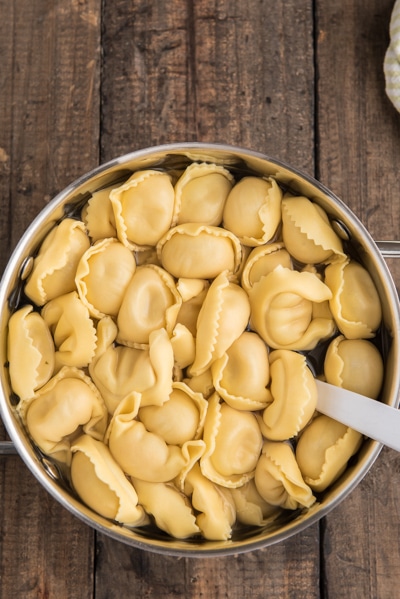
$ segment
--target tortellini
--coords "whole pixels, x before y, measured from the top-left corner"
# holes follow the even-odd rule
[[[173,279],[169,273],[162,268],[155,265],[146,265],[137,268],[129,283],[123,298],[117,318],[118,330],[118,341],[129,346],[141,346],[149,344],[149,337],[152,332],[165,327],[168,333],[172,333],[182,301]]]
[[[323,302],[333,297],[330,289],[315,274],[308,272],[300,272],[283,267],[279,265],[270,273],[259,280],[249,292],[249,296],[251,304],[251,325],[271,348],[280,349],[307,350],[314,348],[319,341],[326,339],[334,333],[335,324],[332,318],[320,317],[313,318],[313,304]]]
[[[252,479],[240,487],[231,489],[231,494],[235,504],[237,521],[243,524],[251,526],[262,526],[269,522],[273,521],[277,517],[280,512],[278,507],[267,503],[258,492],[254,479]]]
[[[61,295],[75,290],[75,275],[78,263],[81,257],[91,244],[85,229],[84,223],[67,217],[60,224],[53,228],[45,238],[35,259],[32,271],[25,286],[25,294],[38,306],[42,306],[48,301]]]
[[[100,241],[89,248],[81,258],[77,269],[75,281],[80,298],[87,307],[90,313],[94,318],[99,319],[106,315],[117,316],[127,287],[136,269],[136,262],[132,252],[114,238],[108,238]]]
[[[98,440],[103,440],[108,420],[106,407],[97,389],[90,379],[81,370],[65,367],[36,393],[29,402],[22,404],[20,413],[32,438],[43,452],[54,457],[60,461],[69,464],[71,459],[71,444],[82,431]]]
[[[264,410],[260,422],[260,428],[265,437],[270,440],[281,441],[292,438],[298,434],[310,420],[316,408],[317,398],[317,391],[315,381],[304,356],[296,352],[288,350],[276,350],[270,353],[270,362],[271,382],[270,389],[273,400]]]
[[[349,259],[344,262],[333,264],[327,267],[325,273],[325,283],[331,290],[330,307],[339,329],[348,339],[366,338],[372,338],[380,324],[382,316],[382,311],[379,296],[370,274],[362,265],[355,261]]]
[[[200,532],[192,507],[185,494],[181,491],[172,483],[159,483],[149,482],[138,479],[133,479],[132,482],[137,493],[140,504],[144,507],[147,513],[153,516],[158,527],[172,536],[179,539],[184,539],[197,534]]]
[[[232,344],[244,331],[248,323],[250,315],[250,304],[247,294],[239,285],[230,281],[226,270],[215,278],[209,289],[199,312],[197,323],[195,360],[190,369],[192,375],[202,374],[216,359],[221,357]]]
[[[258,492],[267,503],[293,510],[302,507],[310,507],[315,503],[316,499],[309,485],[304,481],[295,457],[293,450],[289,444],[285,442],[280,442],[266,441],[263,446],[262,455],[257,464],[255,475],[255,484]]]
[[[56,347],[55,360],[57,369],[61,366],[73,366],[81,368],[87,366],[91,361],[94,355],[96,346],[96,331],[93,322],[90,318],[88,309],[81,301],[76,291],[60,296],[48,302],[42,309],[41,314],[44,320],[52,333]]]
[[[182,478],[184,473],[197,461],[204,450],[204,444],[202,440],[189,440],[181,446],[168,444],[160,434],[149,432],[143,422],[136,418],[139,412],[140,400],[140,394],[134,394],[123,399],[114,414],[107,435],[109,448],[115,460],[128,475],[137,478],[150,482],[166,482],[178,477]]]
[[[256,247],[250,253],[245,263],[241,276],[241,283],[243,288],[248,291],[264,276],[270,273],[279,265],[286,268],[292,269],[292,260],[290,255],[282,242],[277,242]]]
[[[55,462],[83,503],[103,517],[130,528],[149,524],[182,541],[192,536],[228,542],[242,527],[267,527],[286,510],[306,510],[315,504],[317,494],[335,483],[362,442],[362,435],[316,412],[317,390],[314,376],[322,376],[329,382],[378,399],[384,378],[384,360],[379,351],[382,312],[378,292],[368,271],[345,252],[325,210],[304,196],[293,196],[272,177],[258,176],[210,162],[205,159],[165,171],[161,166],[132,173],[128,179],[95,191],[74,219],[67,216],[52,228],[27,265],[13,297],[21,298],[8,323],[7,360],[11,389],[19,402],[15,411],[39,451]]]
[[[21,308],[12,314],[9,321],[8,342],[8,349],[9,371],[12,387],[15,393],[23,400],[30,398],[38,388],[42,387],[52,376],[55,364],[55,351],[53,339],[46,323],[39,313],[33,311],[33,305],[28,305]],[[20,368],[20,363],[24,364],[24,370]]]
[[[160,241],[157,247],[158,255],[163,267],[175,277],[209,279],[217,277],[224,269],[234,273],[240,265],[242,249],[239,240],[230,232],[219,227],[193,223],[185,223],[172,228]]]
[[[330,344],[327,351],[324,362],[324,373],[327,382],[334,385],[339,386],[374,399],[378,398],[382,385],[384,373],[384,367],[382,358],[378,349],[370,341],[363,339],[347,339],[342,335],[335,338]]]
[[[201,471],[208,478],[219,485],[230,488],[241,486],[253,477],[262,445],[262,435],[255,416],[252,412],[239,411],[224,403],[220,403],[218,395],[215,393],[208,401],[208,409],[204,429],[204,439],[206,446],[206,450],[200,461]]]
[[[226,199],[234,184],[234,179],[230,172],[223,167],[214,164],[204,163],[193,163],[188,166],[175,185],[175,200],[176,204],[175,208],[177,215],[176,219],[178,224],[190,222],[197,222],[208,225],[214,225],[218,226],[221,222]]]
[[[257,334],[246,330],[238,337],[221,357],[213,362],[211,368],[214,386],[219,395],[233,408],[247,410],[258,410],[266,407],[272,400],[271,391],[267,388],[270,380],[270,373],[268,351],[264,343]]]
[[[185,481],[185,493],[191,497],[192,505],[198,513],[196,518],[196,522],[201,532],[206,539],[211,540],[228,540],[232,534],[232,528],[236,519],[236,510],[235,503],[229,489],[220,486],[214,483],[203,475],[198,464],[195,464],[188,474]]]
[[[101,393],[107,406],[109,412],[111,416],[122,400],[133,392],[141,393],[141,406],[152,405],[161,405],[168,400],[172,391],[174,358],[171,342],[165,329],[153,331],[149,337],[149,347],[144,349],[128,347],[114,343],[118,330],[115,324],[109,316],[99,322],[97,331],[98,341],[95,355],[89,366],[90,375]]]
[[[324,415],[318,415],[301,435],[296,448],[296,459],[305,482],[316,492],[320,492],[324,490],[336,480],[345,469],[348,461],[357,451],[362,441],[362,435],[356,431]]]
[[[326,262],[332,262],[338,259],[344,258],[342,243],[330,224],[327,216],[323,209],[305,197],[285,197],[282,201],[282,233],[283,241],[289,253],[297,260],[305,264],[314,264]]]
[[[72,485],[82,500],[95,511],[105,517],[130,526],[141,526],[149,523],[149,519],[142,506],[138,504],[138,497],[135,489],[128,481],[124,473],[115,462],[105,444],[87,435],[83,435],[74,442],[71,448],[73,454],[71,462],[71,475]]]
[[[117,235],[115,223],[115,219],[112,205],[110,201],[110,193],[114,186],[93,192],[92,196],[84,207],[81,214],[82,220],[85,224],[89,235],[93,242],[104,239],[111,238],[115,238]]]
[[[110,191],[110,198],[114,213],[117,235],[121,242],[131,249],[139,249],[156,245],[160,238],[167,232],[171,225],[174,211],[175,196],[170,176],[162,171],[152,170],[143,170],[135,173],[122,185]]]
[[[281,209],[282,191],[274,179],[265,179],[253,176],[243,178],[234,186],[227,199],[224,210],[223,217],[224,227],[234,233],[244,245],[257,246],[270,241],[274,235],[281,221]]]

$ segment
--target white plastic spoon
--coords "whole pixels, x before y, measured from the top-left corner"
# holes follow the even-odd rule
[[[318,393],[317,410],[322,413],[393,449],[400,452],[400,410],[351,391],[320,381],[316,379]]]

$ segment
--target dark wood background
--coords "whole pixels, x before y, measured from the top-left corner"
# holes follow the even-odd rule
[[[0,271],[22,233],[43,206],[68,183],[99,164],[128,151],[161,143],[185,141],[221,142],[247,147],[282,159],[320,179],[351,207],[377,240],[400,238],[400,117],[384,94],[383,62],[394,0],[0,0]],[[166,557],[138,551],[94,532],[47,495],[17,456],[0,458],[0,598],[103,599],[132,597],[193,598],[267,598],[392,599],[399,596],[400,540],[400,456],[385,448],[368,475],[353,493],[325,519],[295,537],[264,550],[228,558],[195,560]],[[389,263],[398,285],[400,280],[399,260]]]

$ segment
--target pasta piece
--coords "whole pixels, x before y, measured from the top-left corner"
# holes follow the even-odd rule
[[[116,237],[116,230],[114,214],[110,198],[110,193],[114,186],[111,186],[92,193],[92,196],[85,205],[82,211],[81,216],[82,220],[85,224],[89,235],[93,242],[103,239]]]
[[[382,310],[378,293],[371,277],[366,269],[355,261],[349,259],[346,261],[328,266],[325,271],[325,282],[332,292],[332,296],[330,300],[330,307],[338,327],[342,334],[349,339],[366,338],[373,338],[382,318]]]
[[[169,175],[161,171],[153,170],[143,170],[135,173],[121,186],[111,191],[110,198],[113,207],[118,239],[131,250],[140,249],[156,245],[160,238],[167,232],[171,225],[173,215],[175,198],[174,189]]]
[[[276,506],[272,506],[265,501],[258,492],[253,478],[244,485],[237,488],[231,489],[231,494],[235,504],[237,521],[245,525],[254,526],[264,526],[269,522],[273,521],[280,513],[280,509]]]
[[[98,343],[95,356],[89,366],[89,372],[94,382],[104,398],[108,411],[112,415],[121,401],[133,392],[141,393],[141,405],[161,405],[168,400],[172,389],[172,378],[174,357],[171,342],[165,330],[161,329],[152,332],[149,337],[149,347],[145,349],[133,348],[113,344],[118,331],[110,317],[106,317],[99,322],[97,331],[98,337]]]
[[[71,464],[71,478],[72,484],[77,493],[85,504],[102,516],[129,526],[140,526],[150,523],[142,507],[138,503],[138,496],[133,486],[127,479],[123,472],[113,459],[106,445],[100,441],[94,439],[87,435],[81,435],[71,447],[73,454]]]
[[[329,346],[327,351],[324,363],[324,372],[326,380],[329,383],[347,389],[374,399],[378,398],[382,385],[384,373],[384,367],[382,358],[378,349],[369,341],[362,339],[347,339],[343,336],[339,336],[332,341]]]
[[[90,378],[85,375],[82,370],[65,367],[35,394],[31,400],[21,407],[19,412],[33,440],[44,453],[70,466],[71,456],[71,445],[76,439],[83,432],[99,440],[103,439],[107,424],[107,411],[103,400]]]
[[[280,442],[266,441],[263,447],[261,456],[257,464],[255,475],[255,484],[258,492],[267,503],[287,509],[293,510],[303,507],[309,508],[314,504],[316,499],[312,492],[311,488],[304,482],[293,451],[290,445],[285,442]]]
[[[190,330],[181,323],[177,323],[173,331],[171,342],[173,350],[175,362],[180,369],[183,369],[193,363],[195,356],[195,340],[193,335]]]
[[[122,400],[115,412],[107,433],[107,437],[110,450],[114,458],[121,467],[129,476],[150,482],[166,482],[178,477],[184,477],[187,471],[200,456],[203,451],[204,444],[202,440],[185,442],[182,447],[175,445],[168,445],[160,435],[148,431],[143,423],[136,419],[140,404],[140,394],[134,393]]]
[[[322,208],[304,196],[297,197],[285,197],[282,201],[282,235],[284,243],[289,253],[298,261],[307,264],[328,263],[343,260],[345,256],[341,241],[332,228],[326,213]]]
[[[12,388],[22,401],[33,396],[34,392],[48,382],[53,373],[55,364],[55,350],[53,340],[46,322],[38,313],[33,311],[33,306],[28,305],[21,308],[11,315],[8,325],[8,332],[7,353],[11,383]]]
[[[318,415],[303,432],[296,447],[296,459],[305,481],[315,492],[321,492],[336,481],[346,468],[348,461],[358,450],[362,441],[362,435],[343,424],[336,421],[325,415]]]
[[[270,273],[279,265],[286,268],[292,269],[292,263],[290,255],[282,242],[278,242],[270,244],[263,245],[253,249],[247,259],[242,272],[241,283],[243,288],[248,291],[264,276]]]
[[[159,528],[175,538],[184,539],[199,533],[200,530],[196,523],[196,519],[190,504],[186,496],[171,483],[152,483],[137,479],[131,479],[138,495],[139,503],[143,506],[147,513],[153,516],[156,524]]]
[[[52,334],[56,348],[55,357],[55,362],[57,371],[61,366],[74,366],[78,368],[86,367],[90,362],[94,356],[96,345],[96,330],[90,316],[87,308],[80,299],[76,291],[60,296],[50,301],[43,307],[41,314]]]
[[[267,387],[269,383],[269,369],[268,352],[264,343],[256,333],[245,331],[235,340],[222,357],[213,362],[211,367],[213,378],[214,386],[219,395],[232,407],[239,410],[260,410],[273,400],[271,394]]]
[[[202,289],[202,291],[189,299],[184,299],[177,316],[177,324],[180,324],[189,330],[193,337],[195,338],[197,334],[197,326],[198,316],[210,285],[208,284]],[[179,291],[179,281],[177,287]]]
[[[307,424],[315,412],[317,400],[317,389],[313,375],[307,365],[306,358],[301,354],[288,350],[276,350],[270,353],[270,363],[271,383],[270,388],[273,400],[265,409],[260,420],[260,427],[263,434],[267,439],[275,441],[283,441],[297,435]]]
[[[230,490],[221,487],[213,483],[208,479],[202,475],[199,465],[195,464],[192,469],[188,472],[185,483],[185,494],[191,497],[193,508],[199,513],[196,518],[196,522],[201,531],[202,535],[209,540],[226,540],[230,539],[232,532],[232,528],[236,519],[236,508]]]
[[[228,170],[221,166],[215,164],[203,163],[191,163],[178,180],[175,186],[176,208],[177,215],[174,221],[180,224],[190,222],[195,222],[204,224],[217,226],[221,223],[223,211],[226,199],[234,183],[234,179]]]
[[[143,423],[148,431],[157,434],[169,445],[182,445],[188,441],[201,438],[207,411],[208,404],[201,394],[193,392],[184,382],[174,382],[172,386],[172,391],[168,400],[160,406],[154,406],[140,407],[138,415],[139,420]]]
[[[273,238],[281,221],[281,210],[282,192],[275,180],[271,178],[264,178],[253,176],[247,176],[242,179],[234,186],[227,199],[224,210],[223,217],[224,227],[236,235],[244,245],[253,247],[265,244]]]
[[[250,412],[236,410],[225,403],[220,404],[218,395],[215,393],[208,401],[208,409],[204,429],[204,439],[206,446],[206,450],[200,461],[202,474],[219,485],[230,488],[241,486],[253,477],[257,462],[259,458],[262,446],[262,436],[255,415]]]
[[[164,327],[171,336],[182,301],[180,296],[176,289],[175,283],[171,275],[162,268],[155,265],[139,266],[127,287],[117,319],[119,331],[117,338],[118,342],[130,346],[148,346],[150,333]]]
[[[85,229],[84,223],[67,217],[59,225],[55,226],[45,238],[34,261],[33,269],[25,286],[25,294],[38,306],[43,306],[46,302],[59,296],[75,290],[75,277],[77,266],[81,257],[91,244]]]
[[[190,369],[190,375],[195,376],[201,374],[211,366],[212,362],[221,357],[232,344],[244,331],[248,323],[250,315],[250,304],[246,292],[238,285],[229,281],[228,272],[224,271],[214,280],[209,289],[198,316],[196,342],[196,355],[195,360]]]
[[[204,398],[208,399],[212,394],[215,391],[213,383],[211,367],[200,375],[188,377],[182,380],[194,391],[202,394]]]
[[[203,291],[208,289],[209,285],[207,280],[202,279],[184,278],[180,278],[177,282],[176,286],[178,291],[182,298],[182,302],[186,302],[194,298],[199,296]]]
[[[87,307],[91,316],[98,319],[108,315],[117,316],[127,287],[136,269],[136,263],[133,253],[115,238],[108,238],[100,241],[88,249],[82,257],[78,265],[75,280],[77,289],[81,300]]]
[[[335,322],[329,318],[313,318],[313,304],[323,302],[331,298],[332,294],[328,286],[323,283],[317,276],[309,272],[299,272],[279,266],[270,273],[262,278],[249,292],[249,296],[252,310],[251,317],[251,325],[270,347],[277,349],[305,350],[314,348],[318,342],[331,336],[335,330]]]
[[[211,279],[217,277],[220,272],[226,270],[233,273],[238,269],[241,261],[241,246],[237,237],[230,232],[219,227],[203,225],[196,223],[185,223],[172,228],[160,241],[157,246],[158,256],[164,268],[176,278],[188,278]]]

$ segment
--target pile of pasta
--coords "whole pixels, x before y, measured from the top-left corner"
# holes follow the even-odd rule
[[[24,287],[25,300],[9,318],[8,356],[11,387],[20,400],[16,409],[30,436],[41,451],[68,471],[71,485],[81,500],[100,515],[132,528],[152,523],[177,539],[198,535],[210,540],[228,540],[239,525],[263,526],[286,510],[310,508],[322,492],[338,478],[363,441],[360,434],[316,411],[317,391],[314,377],[307,364],[307,352],[326,342],[327,348],[322,376],[329,382],[377,399],[383,379],[383,359],[372,340],[381,322],[381,304],[368,270],[346,253],[325,212],[308,198],[285,193],[273,178],[249,175],[236,180],[224,166],[195,161],[177,175],[153,169],[136,172],[122,184],[94,192],[78,218],[65,217],[44,238]]]

